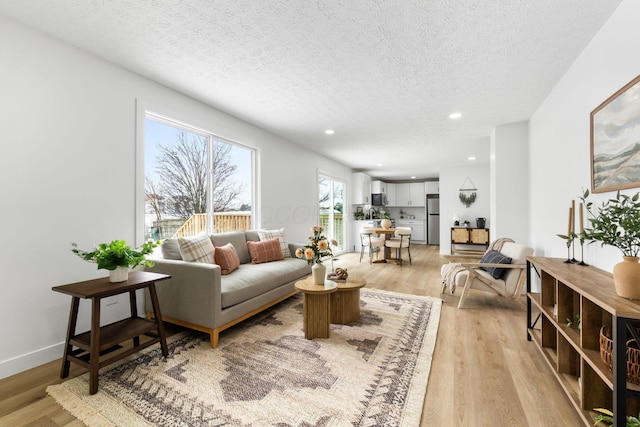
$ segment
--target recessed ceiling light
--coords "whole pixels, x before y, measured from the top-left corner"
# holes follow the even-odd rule
[[[411,179],[416,179],[416,176],[411,176]]]
[[[335,131],[331,129],[327,129],[326,131],[325,129],[325,134],[330,135],[332,135],[336,132]]]
[[[454,112],[449,115],[450,120],[451,119],[457,119],[462,117],[462,113],[458,112]]]
[[[469,155],[468,160],[473,161],[471,160],[476,160],[476,157],[474,156],[470,156]]]
[[[377,167],[381,167],[384,165],[382,163],[378,163],[377,166]]]

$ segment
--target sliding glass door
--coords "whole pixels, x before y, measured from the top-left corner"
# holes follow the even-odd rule
[[[332,243],[332,249],[335,254],[343,252],[346,245],[346,222],[344,216],[345,194],[346,182],[326,175],[320,174],[318,180],[319,210],[319,225],[324,228],[324,234],[330,241],[335,240],[335,245]]]

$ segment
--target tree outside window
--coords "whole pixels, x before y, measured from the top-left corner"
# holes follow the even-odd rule
[[[147,116],[145,123],[145,226],[147,237],[160,238],[194,235],[204,232],[209,233],[236,230],[250,229],[252,225],[252,192],[253,154],[251,150],[210,135],[169,123],[165,120]]]

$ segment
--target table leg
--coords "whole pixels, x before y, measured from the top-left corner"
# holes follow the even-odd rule
[[[148,287],[153,308],[154,313],[154,317],[156,320],[158,328],[158,332],[160,337],[160,342],[163,356],[168,356],[168,348],[166,342],[166,337],[163,322],[161,315],[159,304],[155,287],[155,283],[151,283]]]
[[[331,314],[331,323],[336,324],[350,324],[356,322],[360,319],[360,288],[354,289],[340,289],[336,292],[331,294],[331,300],[330,304]]]
[[[72,297],[68,325],[64,350],[63,356],[63,360],[60,377],[65,378],[69,375],[70,363],[68,356],[72,351],[72,346],[70,343],[71,338],[74,336],[76,327],[77,321],[79,302],[79,297]]]
[[[303,306],[303,327],[306,339],[321,338],[329,338],[330,304],[330,294],[314,294],[304,293]]]
[[[131,317],[132,319],[137,317],[137,306],[136,291],[135,290],[129,292],[130,300],[130,309]],[[135,348],[136,347],[140,345],[140,338],[141,337],[137,336],[133,338],[133,342]]]
[[[99,360],[100,354],[100,298],[95,296],[92,300],[92,318],[91,322],[90,355],[89,371],[90,375],[90,394],[95,394],[98,390]]]

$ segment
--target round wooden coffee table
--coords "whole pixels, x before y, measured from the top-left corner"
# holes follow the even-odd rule
[[[357,322],[360,318],[360,289],[366,285],[366,281],[363,277],[357,276],[349,276],[345,282],[337,281],[337,292],[330,294],[331,314],[331,323],[338,324],[347,324]]]
[[[330,295],[338,290],[338,283],[328,280],[326,280],[324,285],[314,285],[311,275],[305,279],[295,283],[295,288],[303,293],[303,328],[306,339],[321,338],[329,338],[330,307],[331,303]]]

